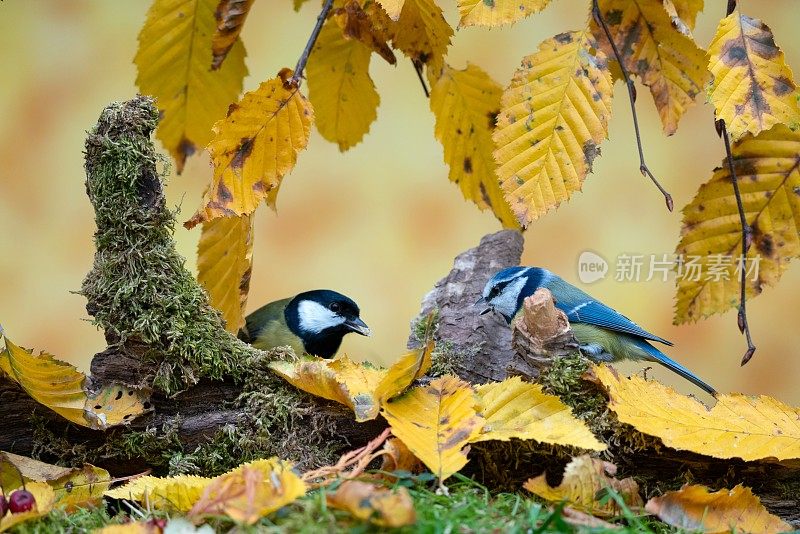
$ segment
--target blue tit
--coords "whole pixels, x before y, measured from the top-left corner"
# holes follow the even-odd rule
[[[522,308],[524,299],[540,288],[547,288],[552,294],[557,308],[565,313],[582,352],[596,361],[641,360],[659,363],[711,394],[717,394],[713,388],[649,343],[653,341],[672,346],[671,342],[648,332],[624,316],[546,269],[533,267],[510,267],[497,272],[485,285],[482,296],[475,306],[484,306],[481,315],[493,310],[501,315],[510,323]]]
[[[280,346],[291,346],[298,355],[306,353],[324,358],[332,358],[338,350],[345,335],[351,332],[366,336],[371,335],[368,326],[361,320],[359,307],[353,300],[337,292],[329,290],[313,290],[267,304],[247,316],[244,327],[239,332],[239,338],[257,348],[267,350]]]

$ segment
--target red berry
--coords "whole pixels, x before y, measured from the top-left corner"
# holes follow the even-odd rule
[[[8,504],[6,499],[4,495],[0,494],[0,518],[4,517],[5,516],[7,511],[8,511]]]
[[[36,503],[33,495],[28,491],[24,489],[20,490],[17,490],[11,493],[8,503],[9,508],[12,514],[20,513],[29,511],[33,509]]]

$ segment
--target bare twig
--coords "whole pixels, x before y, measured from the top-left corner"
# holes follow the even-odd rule
[[[740,362],[743,367],[752,357],[756,349],[751,337],[746,311],[746,256],[752,242],[752,229],[747,221],[733,160],[729,136],[724,120],[720,119],[717,123],[717,128],[720,133],[725,145],[727,162],[735,195],[742,231],[742,250],[740,284],[740,301],[738,309],[737,323],[740,330],[746,337],[748,348]]]
[[[724,141],[727,162],[735,195],[742,233],[742,250],[740,282],[740,300],[737,317],[737,323],[741,333],[745,334],[748,347],[741,361],[742,366],[749,362],[754,354],[756,348],[752,341],[746,310],[746,255],[752,243],[752,229],[747,221],[739,186],[738,179],[733,162],[730,140],[725,121],[719,118],[715,123],[715,127],[718,134]],[[737,9],[737,0],[728,0],[726,10],[726,16],[730,16]]]
[[[361,475],[375,458],[388,453],[384,450],[376,451],[387,440],[391,433],[391,428],[386,428],[380,435],[361,448],[346,453],[333,465],[324,466],[305,473],[300,477],[306,482],[316,488],[326,486],[338,479],[350,479]]]
[[[291,79],[294,85],[299,85],[301,79],[307,62],[319,35],[323,24],[327,17],[333,5],[333,0],[326,0],[321,10],[311,34],[303,51],[295,67],[293,75]]]
[[[426,84],[423,74],[423,65],[416,60],[412,59],[412,63],[416,72],[423,89],[426,98],[429,98],[430,94],[429,90]]]
[[[645,162],[637,114],[635,105],[636,97],[636,91],[633,80],[630,77],[619,50],[603,17],[599,7],[598,0],[593,0],[592,5],[592,14],[597,22],[601,27],[612,48],[615,57],[620,67],[628,92],[640,163],[640,172],[651,180],[663,195],[667,207],[669,211],[673,210],[674,204],[671,196],[659,182],[649,169]]]

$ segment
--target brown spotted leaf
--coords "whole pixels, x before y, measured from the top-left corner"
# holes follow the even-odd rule
[[[417,64],[427,66],[429,75],[432,80],[436,80],[444,64],[443,59],[453,34],[453,30],[444,18],[441,8],[432,0],[405,0],[395,27],[395,33],[393,41],[394,47],[400,50]],[[387,9],[388,14],[392,17],[392,12]]]
[[[215,12],[217,25],[212,40],[212,70],[218,70],[232,48],[237,42],[245,21],[253,4],[254,0],[220,0]]]
[[[612,463],[591,457],[587,455],[574,457],[565,468],[562,482],[554,488],[549,485],[544,474],[528,480],[523,487],[542,498],[555,502],[565,501],[570,506],[600,517],[613,517],[619,515],[620,507],[614,499],[608,499],[601,505],[601,499],[606,489],[613,489],[630,508],[641,508],[643,504],[636,481],[632,478],[618,479],[614,477],[618,468]]]
[[[233,39],[226,62],[217,70],[210,70],[212,38],[217,26],[215,15],[219,0],[155,0],[149,9],[145,23],[139,34],[139,46],[134,62],[137,67],[136,85],[141,93],[154,96],[161,116],[156,134],[175,160],[178,172],[182,171],[186,158],[204,147],[213,138],[212,127],[215,122],[225,116],[226,110],[241,92],[243,80],[247,72],[244,62],[245,50],[238,37]]]
[[[208,146],[214,168],[212,183],[204,196],[202,208],[184,225],[190,228],[201,222],[224,216],[238,216],[252,213],[263,199],[274,208],[279,185],[284,175],[293,169],[299,152],[307,147],[313,115],[312,107],[291,79],[291,71],[284,69],[278,77],[264,82],[255,90],[244,95],[240,102],[229,109],[228,116],[214,124],[215,137]]]
[[[392,490],[371,483],[354,480],[346,480],[333,492],[326,495],[327,505],[333,508],[344,510],[360,520],[367,520],[374,524],[382,527],[397,528],[414,524],[416,520],[416,515],[411,497],[407,489],[402,487]]]
[[[386,61],[392,65],[396,64],[396,58],[391,48],[387,43],[392,37],[387,23],[381,19],[387,15],[372,2],[365,11],[356,0],[350,0],[344,7],[335,9],[332,14],[332,18],[339,27],[345,39],[357,40],[379,55]],[[314,48],[320,45],[318,41]]]
[[[674,319],[676,323],[691,322],[738,306],[742,263],[746,271],[746,294],[749,299],[761,293],[764,287],[776,284],[792,259],[800,255],[800,145],[800,133],[779,125],[754,137],[748,135],[732,146],[734,168],[739,181],[745,216],[753,231],[753,242],[745,262],[741,261],[741,228],[729,168],[725,161],[716,169],[710,181],[702,185],[694,199],[683,210],[683,226],[676,252],[683,262],[676,276],[677,293]]]
[[[496,166],[492,153],[494,146],[491,136],[496,116],[499,111],[502,88],[481,69],[469,63],[465,70],[457,70],[445,64],[440,79],[432,86],[430,97],[430,105],[436,119],[435,136],[444,147],[444,158],[449,167],[449,179],[460,187],[464,197],[472,201],[481,209],[491,209],[503,226],[509,228],[519,228],[519,224],[504,197],[497,177]]]
[[[221,313],[226,324],[226,329],[235,335],[244,324],[244,311],[248,296],[252,264],[253,224],[251,215],[244,215],[239,217],[222,217],[203,223],[197,254],[198,280],[208,294],[211,305]]]
[[[515,22],[542,10],[549,4],[550,0],[458,0],[458,6],[460,17],[459,26],[465,26],[478,25],[492,27]]]
[[[501,109],[493,136],[496,147],[494,156],[498,164],[497,172],[506,197],[520,224],[524,227],[558,205],[580,189],[594,159],[599,153],[598,145],[607,137],[608,120],[611,114],[612,81],[603,52],[593,55],[594,41],[588,30],[563,33],[541,43],[537,52],[525,58],[502,97]]]
[[[677,491],[672,491],[650,499],[645,506],[645,510],[672,526],[688,531],[701,531],[707,533],[719,533],[732,532],[770,534],[793,530],[790,525],[768,512],[758,497],[753,494],[750,488],[738,485],[731,490],[723,489],[712,493],[705,487],[690,484]]]
[[[393,434],[402,440],[411,452],[417,457],[442,481],[461,469],[467,462],[466,445],[477,436],[484,424],[484,420],[478,413],[478,402],[474,391],[470,385],[456,377],[446,375],[432,381],[429,385],[415,388],[404,395],[384,404],[382,413],[391,427]]]
[[[785,61],[784,54],[776,45],[770,28],[760,20],[748,17],[737,10],[720,22],[709,49],[710,58],[708,67],[714,78],[710,87],[710,99],[714,106],[718,118],[725,120],[728,131],[733,139],[738,139],[748,132],[755,135],[778,124],[796,127],[800,121],[800,109],[796,87],[791,70]]]
[[[314,108],[317,129],[326,140],[337,143],[341,151],[347,150],[361,141],[377,117],[377,109],[380,99],[369,73],[369,65],[372,54],[369,48],[358,40],[346,38],[341,29],[333,20],[328,20],[324,25],[308,62],[306,73],[308,81],[309,99]]]
[[[661,0],[599,0],[602,16],[609,28],[626,67],[630,73],[637,75],[645,86],[649,87],[659,113],[664,131],[669,135],[675,132],[681,117],[703,89],[708,78],[706,53],[691,38],[675,28]],[[609,57],[613,57],[613,52],[602,29],[593,20],[592,28],[600,46]]]

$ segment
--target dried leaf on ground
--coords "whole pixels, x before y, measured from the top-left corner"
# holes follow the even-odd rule
[[[251,215],[245,215],[238,217],[222,217],[203,223],[197,254],[198,281],[208,293],[211,305],[221,313],[229,332],[236,334],[245,322],[244,315],[249,289],[252,266],[253,222]]]
[[[416,516],[411,496],[406,488],[402,487],[392,490],[370,483],[353,480],[348,480],[343,482],[335,492],[326,494],[327,503],[329,507],[345,510],[355,517],[361,520],[367,520],[380,527],[395,528],[411,525],[416,522]]]
[[[580,190],[594,159],[599,153],[599,145],[608,136],[608,124],[611,114],[612,80],[605,54],[594,50],[596,45],[590,32],[585,30],[562,33],[541,43],[537,52],[523,59],[521,68],[516,71],[510,84],[503,94],[501,107],[493,137],[496,147],[494,156],[498,164],[497,171],[505,195],[520,225],[524,227],[570,198],[573,193]]]
[[[201,222],[224,216],[238,216],[252,213],[263,200],[273,208],[282,178],[294,168],[299,152],[307,147],[313,115],[313,108],[291,80],[292,72],[284,68],[276,78],[263,82],[256,90],[246,93],[238,103],[230,106],[227,117],[214,124],[214,139],[207,146],[215,169],[212,181],[204,196],[200,210],[184,225],[190,228]]]
[[[188,512],[200,497],[205,489],[212,482],[211,478],[188,475],[161,478],[153,476],[143,476],[135,479],[121,486],[105,492],[105,496],[110,498],[131,500],[157,509],[180,512]]]
[[[251,525],[264,517],[304,495],[306,491],[306,485],[292,469],[292,464],[276,458],[265,460],[258,460],[241,466],[230,472],[215,478],[205,489],[202,495],[189,512],[189,517],[197,519],[209,515],[225,515],[240,524]]]
[[[715,108],[717,118],[725,120],[728,132],[735,141],[748,133],[755,135],[778,124],[797,127],[800,122],[800,108],[797,90],[790,67],[786,64],[784,54],[776,44],[771,29],[760,20],[751,18],[736,10],[720,22],[709,49],[710,57],[708,67],[713,76],[709,92],[710,99]]]
[[[792,527],[776,516],[769,513],[749,488],[738,485],[731,490],[723,489],[712,493],[701,485],[684,486],[681,490],[669,492],[661,496],[652,498],[646,503],[645,510],[672,526],[691,531],[701,531],[709,533],[737,532],[767,534],[791,531]]]
[[[391,438],[385,442],[383,449],[382,464],[380,470],[389,473],[398,471],[402,471],[415,474],[421,472],[425,466],[408,448],[399,438]]]
[[[559,486],[553,488],[547,483],[545,474],[530,479],[524,484],[524,488],[547,500],[556,502],[565,501],[573,507],[600,517],[613,517],[620,514],[619,504],[613,499],[606,499],[606,503],[600,504],[605,490],[609,488],[617,492],[629,508],[640,508],[644,505],[634,478],[614,479],[617,469],[612,463],[582,455],[573,459],[565,468],[563,479]]]
[[[609,406],[616,414],[620,422],[630,424],[639,431],[660,438],[666,446],[719,458],[741,458],[746,461],[769,459],[786,460],[800,458],[800,409],[791,407],[775,399],[765,396],[752,397],[739,394],[718,394],[715,405],[710,409],[695,399],[680,394],[658,382],[644,379],[636,375],[629,378],[620,377],[614,370],[606,366],[594,366],[593,373],[609,393]]]
[[[70,510],[78,507],[98,504],[111,483],[111,478],[107,470],[88,464],[75,468],[57,466],[15,454],[0,451],[0,486],[6,488],[19,484],[20,473],[26,482],[45,482],[53,488],[55,495],[55,505]]]
[[[432,381],[429,385],[415,388],[404,395],[383,405],[383,414],[389,423],[393,434],[402,440],[413,453],[442,481],[461,469],[467,462],[467,444],[479,434],[484,422],[478,411],[479,405],[474,391],[470,385],[456,377],[446,375]]]
[[[514,438],[575,447],[598,451],[606,450],[606,445],[597,440],[584,422],[572,415],[572,410],[556,396],[544,393],[541,385],[523,382],[520,377],[512,377],[501,382],[489,383],[476,387],[482,414],[486,420],[482,431],[473,441],[501,440],[506,441]]]

